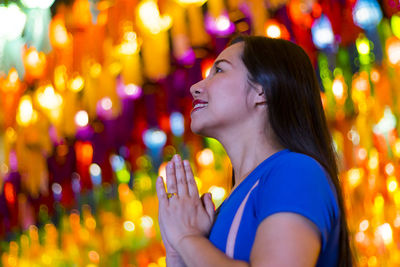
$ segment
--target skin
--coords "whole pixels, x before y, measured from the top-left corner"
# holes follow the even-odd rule
[[[205,195],[200,199],[189,162],[176,155],[167,166],[167,190],[178,194],[168,199],[162,177],[158,178],[156,186],[159,202],[159,219],[161,232],[166,249],[168,266],[308,266],[314,266],[317,260],[321,244],[319,231],[315,225],[303,216],[293,213],[277,213],[266,218],[258,227],[250,258],[250,263],[231,259],[213,245],[207,238],[214,219],[214,208],[210,195]],[[190,90],[194,98],[208,102],[208,106],[191,113],[191,128],[193,132],[219,140],[224,147],[231,161],[235,174],[235,182],[236,186],[265,159],[283,148],[277,143],[268,122],[266,101],[260,85],[250,86],[247,80],[247,70],[240,58],[243,48],[243,43],[237,43],[227,48],[218,56],[208,77],[192,86]]]

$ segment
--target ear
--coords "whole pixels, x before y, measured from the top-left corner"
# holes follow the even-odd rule
[[[265,105],[267,102],[266,103],[266,98],[265,93],[263,88],[260,84],[256,84],[253,89],[255,94],[254,95],[254,102],[255,106],[261,105]]]

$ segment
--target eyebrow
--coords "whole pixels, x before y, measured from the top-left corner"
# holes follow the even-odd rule
[[[225,62],[233,66],[233,64],[228,60],[224,59],[220,59],[220,60],[215,61],[214,66],[217,66],[219,63],[224,62]]]

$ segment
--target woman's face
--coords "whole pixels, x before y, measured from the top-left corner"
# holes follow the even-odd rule
[[[209,75],[203,80],[195,84],[191,87],[190,91],[194,99],[193,104],[193,109],[191,113],[191,128],[194,133],[216,138],[221,135],[225,131],[232,131],[239,128],[249,117],[251,110],[251,104],[249,98],[250,91],[254,91],[256,89],[250,89],[247,80],[247,70],[240,57],[242,53],[244,44],[243,42],[239,42],[228,47],[218,56],[214,63]]]

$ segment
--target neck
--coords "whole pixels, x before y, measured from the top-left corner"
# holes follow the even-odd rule
[[[252,132],[246,131],[248,132],[235,132],[235,134],[229,133],[229,135],[217,138],[225,149],[231,161],[234,173],[235,173],[235,185],[233,189],[237,187],[261,162],[275,153],[283,149],[283,147],[277,144],[272,137],[264,132],[266,131],[256,131]]]

